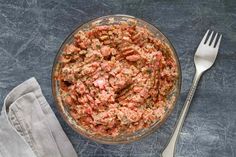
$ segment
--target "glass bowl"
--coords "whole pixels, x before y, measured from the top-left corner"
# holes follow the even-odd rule
[[[154,26],[148,23],[143,20],[127,15],[110,15],[97,18],[77,27],[65,40],[62,44],[55,58],[52,71],[52,89],[54,98],[56,102],[56,105],[61,115],[70,127],[83,136],[100,143],[109,144],[116,144],[129,143],[140,139],[152,133],[160,127],[166,120],[166,119],[172,111],[176,103],[179,96],[181,85],[181,70],[179,62],[178,57],[175,50],[170,42],[161,31]],[[65,45],[73,41],[73,35],[80,30],[88,29],[92,26],[97,25],[102,25],[115,24],[123,22],[128,22],[136,19],[138,26],[144,26],[152,32],[155,36],[163,41],[170,49],[175,60],[177,64],[177,68],[178,76],[176,83],[173,89],[169,94],[167,99],[171,102],[171,106],[167,109],[164,116],[161,120],[156,122],[149,127],[137,131],[133,133],[126,134],[113,137],[107,137],[95,135],[88,131],[84,129],[75,122],[68,111],[68,110],[63,103],[60,96],[59,84],[60,82],[55,79],[56,71],[59,69],[60,65],[58,61],[59,57],[62,52]]]

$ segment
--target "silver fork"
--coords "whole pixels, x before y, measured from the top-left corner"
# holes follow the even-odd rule
[[[192,85],[189,92],[185,102],[179,118],[175,127],[175,129],[171,137],[169,142],[166,146],[161,155],[163,157],[173,157],[175,152],[175,148],[176,142],[178,138],[186,116],[192,99],[198,84],[200,78],[205,71],[211,68],[214,63],[217,56],[218,51],[220,44],[222,36],[217,33],[213,36],[214,32],[212,31],[208,39],[207,38],[210,32],[208,29],[207,31],[199,45],[195,54],[194,59],[195,66],[196,70]],[[219,38],[217,41],[217,36],[219,36]]]

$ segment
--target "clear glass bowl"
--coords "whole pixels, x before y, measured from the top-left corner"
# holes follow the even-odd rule
[[[114,144],[129,143],[140,139],[152,133],[160,127],[166,120],[166,119],[172,111],[176,103],[179,96],[181,85],[181,70],[179,62],[178,57],[175,50],[169,40],[165,37],[161,31],[154,26],[148,23],[143,20],[127,15],[110,15],[108,16],[104,16],[90,21],[82,25],[77,27],[65,40],[62,44],[55,58],[52,71],[52,87],[53,95],[57,105],[57,107],[60,113],[69,126],[75,130],[78,133],[94,141],[106,144]],[[122,22],[128,22],[131,20],[136,20],[138,25],[147,27],[154,35],[168,45],[171,50],[175,60],[176,60],[178,73],[178,78],[176,82],[175,86],[172,91],[168,96],[168,100],[173,102],[171,107],[167,110],[162,120],[158,121],[149,127],[129,134],[120,135],[116,137],[107,137],[95,135],[88,131],[84,129],[76,123],[70,115],[67,108],[64,105],[62,99],[61,101],[59,86],[59,82],[55,78],[55,74],[58,69],[60,65],[58,62],[58,58],[62,52],[65,45],[73,41],[73,35],[80,30],[88,29],[92,26],[97,25],[101,25],[116,24]]]

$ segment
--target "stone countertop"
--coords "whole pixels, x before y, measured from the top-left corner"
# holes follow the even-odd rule
[[[17,85],[30,77],[34,76],[39,82],[45,96],[51,105],[65,131],[79,155],[85,157],[106,157],[110,156],[153,157],[159,156],[162,149],[167,142],[190,87],[194,72],[193,55],[198,45],[206,30],[210,28],[223,34],[223,39],[218,57],[214,66],[207,72],[203,76],[200,82],[191,106],[177,145],[176,157],[236,157],[236,104],[235,102],[236,94],[236,0],[208,0],[210,1],[166,0],[157,1],[151,0],[122,0],[118,1],[114,0],[107,1],[103,0],[17,0],[0,0],[0,104],[3,104],[3,99],[10,90]],[[125,145],[105,145],[94,142],[82,137],[74,132],[62,119],[55,107],[51,90],[51,71],[53,61],[58,49],[63,41],[70,32],[79,25],[89,20],[103,15],[118,14],[129,14],[143,19],[160,28],[167,36],[173,44],[176,49],[179,56],[182,68],[182,85],[181,96],[174,111],[163,126],[156,132],[140,141]]]

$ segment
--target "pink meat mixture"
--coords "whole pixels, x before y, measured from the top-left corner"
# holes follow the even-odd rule
[[[76,122],[85,129],[95,134],[105,136],[117,136],[123,133],[130,133],[145,128],[162,119],[166,111],[170,106],[167,102],[166,98],[174,86],[177,76],[177,69],[175,60],[172,55],[170,48],[160,40],[154,37],[155,36],[144,27],[137,26],[136,24],[131,25],[123,23],[114,25],[94,26],[91,30],[80,31],[74,35],[74,41],[66,46],[59,60],[60,68],[56,77],[60,82],[60,90],[62,98],[71,115]]]

